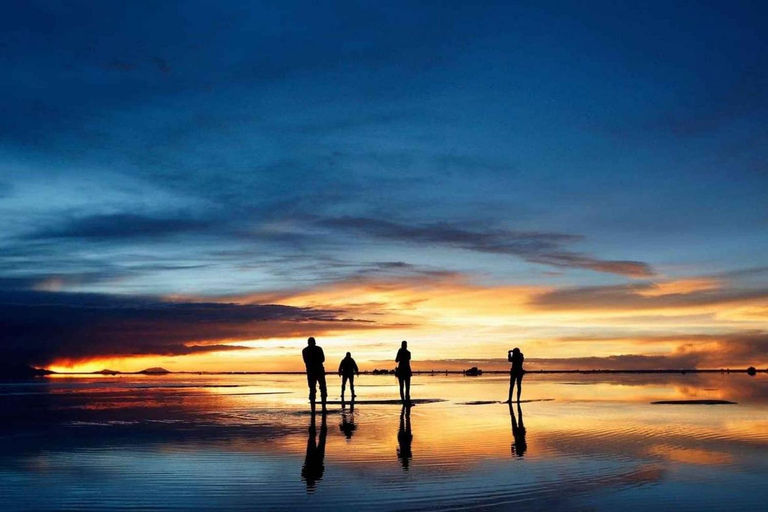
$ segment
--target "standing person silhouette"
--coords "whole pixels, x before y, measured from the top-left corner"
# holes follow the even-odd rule
[[[326,406],[327,394],[324,364],[325,357],[321,347],[316,346],[315,337],[308,337],[308,346],[303,349],[302,354],[306,369],[309,391],[309,396],[312,412],[315,412],[316,387],[319,385],[322,403],[322,412],[327,412]]]
[[[401,347],[398,351],[396,357],[396,361],[398,365],[395,372],[399,382],[400,395],[402,403],[410,405],[410,384],[412,372],[410,366],[411,354],[407,349],[407,341],[402,341]],[[404,391],[404,385],[405,387],[405,394]]]
[[[517,384],[517,401],[520,402],[521,392],[521,386],[524,373],[525,373],[523,369],[524,356],[518,347],[508,351],[508,361],[512,363],[510,371],[510,381],[509,394],[507,402],[512,403],[512,396],[515,383]]]
[[[347,352],[345,357],[341,362],[338,369],[338,374],[342,377],[341,392],[341,401],[344,402],[345,389],[347,380],[349,380],[352,401],[356,398],[354,387],[354,377],[359,374],[359,370],[355,360],[351,357],[351,353]]]

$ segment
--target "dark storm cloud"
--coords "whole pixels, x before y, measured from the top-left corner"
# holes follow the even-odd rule
[[[632,283],[623,285],[578,287],[559,289],[540,294],[532,300],[531,305],[539,309],[556,310],[634,310],[695,307],[768,300],[768,288],[744,289],[715,288],[684,293],[648,294],[642,292],[655,293],[656,285],[652,283]]]
[[[236,341],[276,337],[292,337],[335,330],[370,328],[372,323],[346,318],[341,311],[274,305],[243,305],[220,303],[192,303],[170,302],[146,297],[94,294],[54,293],[18,290],[0,292],[0,357],[3,361],[41,365],[49,364],[58,359],[79,360],[109,356],[176,355],[239,349]]]
[[[326,220],[319,222],[324,226],[340,229],[357,231],[369,236],[417,244],[439,244],[473,251],[517,256],[527,261],[558,267],[580,268],[635,277],[647,277],[654,274],[652,268],[646,263],[634,261],[610,261],[566,250],[564,245],[580,240],[580,236],[557,233],[517,231],[500,229],[496,230],[473,230],[463,229],[444,223],[417,225],[407,225],[379,219],[346,217]]]

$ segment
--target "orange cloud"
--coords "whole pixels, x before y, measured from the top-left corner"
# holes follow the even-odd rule
[[[353,351],[362,368],[371,369],[390,360],[401,339],[411,340],[415,366],[423,369],[472,367],[471,361],[484,361],[485,368],[505,368],[504,354],[509,347],[520,346],[533,367],[560,368],[717,368],[766,364],[768,320],[761,312],[768,307],[768,290],[738,288],[723,279],[707,277],[654,281],[608,286],[565,288],[538,285],[480,284],[460,274],[448,272],[417,272],[406,276],[362,276],[309,288],[223,297],[166,297],[162,304],[149,307],[150,317],[131,319],[129,331],[116,333],[134,352],[63,353],[58,357],[82,362],[93,356],[106,357],[153,355],[181,361],[176,369],[241,370],[302,370],[301,361],[296,355],[308,335],[319,336],[330,360],[343,356],[344,351]],[[141,341],[142,350],[135,350],[134,340]],[[159,345],[151,343],[157,339],[166,340]]]

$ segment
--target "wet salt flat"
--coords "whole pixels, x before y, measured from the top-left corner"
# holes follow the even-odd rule
[[[397,384],[392,376],[360,376],[357,383],[358,404],[330,404],[328,415],[310,415],[306,402],[306,380],[301,376],[209,376],[185,375],[70,378],[56,377],[34,382],[0,384],[0,510],[167,510],[252,509],[271,510],[360,508],[390,510],[459,508],[577,510],[670,510],[764,509],[768,494],[768,377],[764,374],[610,375],[528,375],[524,382],[524,403],[512,406],[495,402],[506,398],[507,377],[413,376],[412,398],[427,400],[408,411],[389,401],[397,397]],[[651,401],[716,400],[738,402],[732,405],[651,405]],[[338,400],[338,378],[329,376],[330,399]]]

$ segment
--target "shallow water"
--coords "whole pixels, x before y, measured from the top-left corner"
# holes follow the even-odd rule
[[[512,406],[493,402],[506,399],[507,377],[413,376],[412,398],[444,400],[418,404],[408,412],[395,403],[362,403],[397,398],[397,386],[392,376],[360,376],[357,381],[358,404],[330,405],[328,416],[310,415],[306,401],[306,380],[301,376],[209,376],[183,375],[74,378],[54,377],[33,382],[0,384],[0,510],[337,509],[345,506],[368,509],[437,509],[450,508],[580,510],[646,510],[650,508],[686,510],[764,509],[768,494],[768,375],[732,374],[640,375],[526,375],[523,398],[532,401]],[[730,400],[737,405],[651,405],[659,400]],[[338,378],[329,376],[330,399],[338,400]]]

